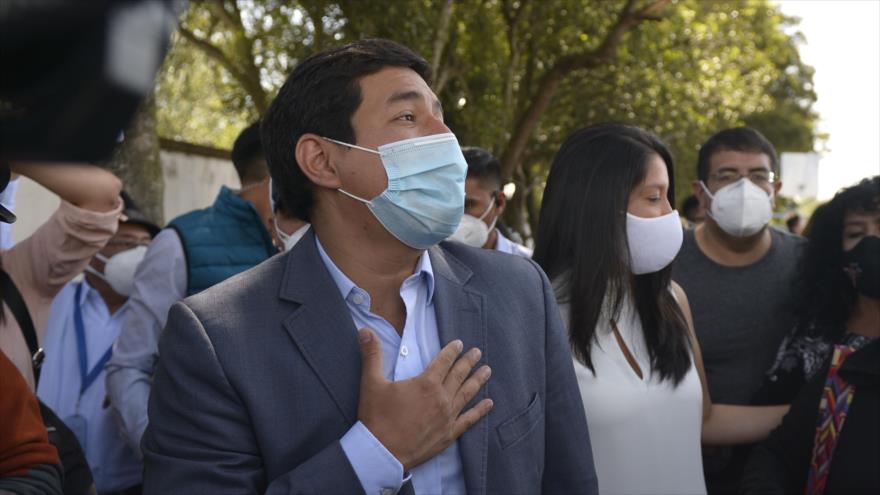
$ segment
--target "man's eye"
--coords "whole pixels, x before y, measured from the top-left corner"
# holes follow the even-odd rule
[[[405,115],[401,115],[398,119],[407,121],[412,122],[415,120],[415,116],[412,114],[403,114]]]

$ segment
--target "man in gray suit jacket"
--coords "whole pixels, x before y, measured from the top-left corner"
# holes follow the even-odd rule
[[[428,63],[404,47],[386,40],[366,40],[315,55],[297,66],[263,119],[262,138],[274,183],[297,216],[310,221],[313,227],[295,248],[172,307],[160,346],[160,358],[149,406],[149,425],[143,440],[146,493],[357,493],[378,494],[597,493],[597,486],[586,422],[566,336],[545,274],[530,260],[452,243],[437,244],[454,231],[462,215],[466,164],[454,136],[444,124],[439,102],[428,86]]]

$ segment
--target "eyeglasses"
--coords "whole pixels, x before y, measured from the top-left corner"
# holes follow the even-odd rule
[[[767,186],[774,183],[776,179],[775,173],[769,170],[756,170],[750,171],[747,175],[743,176],[739,172],[731,170],[723,170],[709,175],[709,178],[722,186],[730,185],[740,180],[744,177],[749,179],[752,183],[760,187]]]
[[[122,237],[120,238],[114,238],[110,239],[107,243],[108,246],[122,247],[128,249],[132,249],[136,247],[143,246],[147,246],[151,243],[151,239],[142,239],[126,237]]]

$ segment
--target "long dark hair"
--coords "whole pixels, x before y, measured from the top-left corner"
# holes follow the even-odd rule
[[[814,213],[805,232],[808,242],[800,264],[800,287],[804,288],[798,303],[798,320],[796,331],[813,336],[824,336],[836,340],[842,337],[846,324],[857,299],[857,293],[850,280],[843,270],[844,263],[842,246],[843,240],[844,219],[847,212],[854,211],[875,212],[880,211],[880,176],[873,176],[838,192],[831,201],[819,207]]]
[[[631,291],[642,325],[653,369],[664,379],[670,379],[677,385],[688,371],[691,361],[687,326],[681,311],[670,290],[671,266],[658,272],[635,276],[631,272],[626,231],[626,215],[630,192],[646,178],[648,160],[654,154],[660,155],[666,165],[670,180],[668,199],[674,205],[673,162],[667,147],[655,135],[633,126],[618,124],[598,124],[578,131],[567,138],[554,159],[545,188],[537,233],[534,257],[553,281],[565,283],[562,301],[570,304],[569,327],[570,342],[576,357],[595,373],[590,355],[598,319],[602,317],[603,301],[607,294],[614,319],[619,315],[625,291]]]

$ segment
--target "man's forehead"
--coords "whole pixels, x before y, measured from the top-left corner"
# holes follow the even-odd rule
[[[772,164],[770,158],[767,154],[760,151],[745,151],[722,149],[712,154],[710,161],[710,166],[712,169],[735,168],[743,167],[748,168],[770,168]]]
[[[419,99],[427,99],[433,103],[439,100],[422,77],[411,69],[403,67],[386,67],[375,73],[362,77],[359,81],[364,100],[372,100],[374,104],[390,105],[396,102]]]

